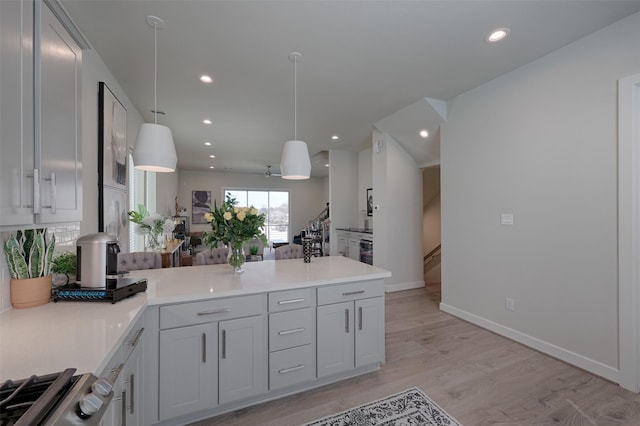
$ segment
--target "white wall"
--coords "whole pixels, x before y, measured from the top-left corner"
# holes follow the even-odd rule
[[[328,201],[325,197],[325,178],[316,178],[300,181],[285,180],[278,177],[267,178],[262,174],[253,174],[180,170],[178,182],[178,202],[181,207],[186,207],[188,215],[191,218],[191,201],[192,191],[197,190],[211,191],[212,203],[216,199],[218,206],[223,200],[223,189],[228,187],[254,189],[289,190],[291,206],[291,238],[300,233],[301,229],[308,225],[308,221],[312,219],[324,209]],[[209,224],[191,224],[191,232],[206,231],[210,229]]]
[[[423,200],[423,256],[427,254],[435,248],[441,243],[441,210],[440,187],[440,166],[427,168],[422,170]]]
[[[83,143],[82,147],[83,169],[83,219],[80,225],[80,231],[81,235],[98,232],[98,177],[97,173],[98,145],[98,86],[100,81],[104,82],[123,105],[127,111],[127,145],[134,146],[138,129],[143,121],[141,116],[119,85],[97,53],[92,50],[87,50],[83,52],[82,77],[82,135]]]
[[[505,334],[615,381],[618,364],[617,242],[617,79],[640,72],[640,56],[636,54],[640,37],[640,14],[636,14],[454,99],[442,133],[442,300],[444,309]],[[500,213],[514,213],[514,226],[500,226]],[[515,311],[505,311],[505,296],[515,299]]]
[[[331,231],[330,236],[330,254],[338,254],[337,243],[336,228],[342,228],[355,227],[358,222],[358,154],[353,152],[338,150],[329,150],[330,171],[329,182]]]
[[[364,228],[364,221],[368,218],[373,229],[373,216],[367,216],[366,209],[367,205],[366,190],[373,187],[373,182],[372,159],[373,151],[371,147],[358,152],[358,190],[357,194],[358,204],[358,223],[355,225],[360,228]]]
[[[373,177],[374,199],[374,265],[384,268],[392,272],[392,277],[385,280],[387,292],[424,286],[422,270],[422,186],[422,173],[411,156],[392,138],[375,130],[373,134]]]

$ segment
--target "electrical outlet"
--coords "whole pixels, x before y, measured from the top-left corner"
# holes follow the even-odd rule
[[[513,298],[506,297],[505,300],[505,308],[510,311],[514,311],[515,309],[515,303]]]

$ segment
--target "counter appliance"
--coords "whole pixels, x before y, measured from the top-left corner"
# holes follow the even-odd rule
[[[76,283],[83,287],[98,287],[102,288],[108,285],[108,280],[116,280],[118,275],[117,266],[117,256],[120,251],[117,239],[113,236],[103,232],[86,235],[77,239],[77,260]]]

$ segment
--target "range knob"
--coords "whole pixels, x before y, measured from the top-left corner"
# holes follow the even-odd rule
[[[104,379],[97,379],[91,386],[92,392],[102,397],[107,397],[112,390],[113,386],[108,380]]]
[[[78,404],[78,408],[79,410],[78,415],[82,418],[87,418],[91,416],[97,412],[101,407],[104,401],[97,395],[93,393],[89,393],[81,398]]]

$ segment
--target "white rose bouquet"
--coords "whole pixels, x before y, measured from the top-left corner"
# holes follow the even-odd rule
[[[136,232],[141,235],[149,235],[151,244],[151,246],[158,245],[158,237],[162,234],[171,233],[175,227],[175,225],[172,219],[164,217],[157,213],[149,213],[145,206],[139,203],[137,211],[128,211],[129,220],[137,225]]]

